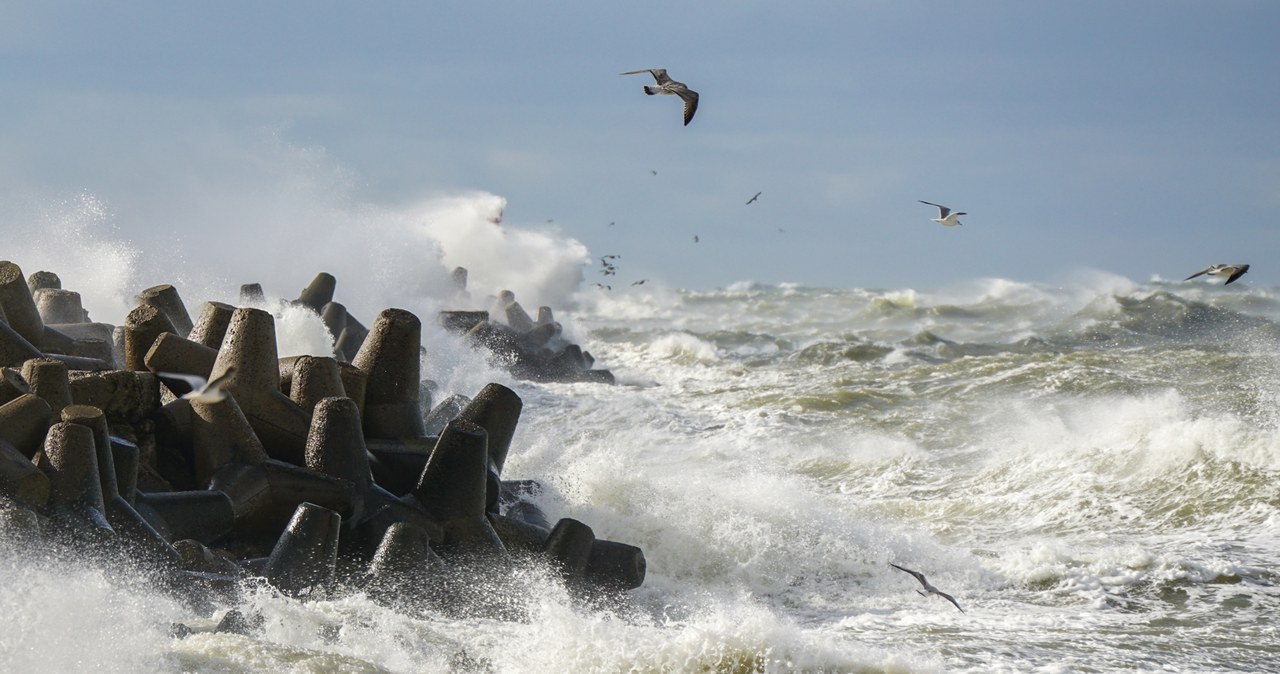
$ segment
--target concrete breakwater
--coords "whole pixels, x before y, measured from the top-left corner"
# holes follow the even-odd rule
[[[510,605],[485,601],[479,586],[526,562],[546,564],[578,591],[616,593],[641,586],[645,573],[644,554],[637,546],[596,538],[589,525],[566,517],[553,523],[535,502],[540,483],[502,477],[523,402],[510,388],[492,382],[472,397],[453,395],[433,406],[431,390],[421,379],[421,321],[408,310],[385,308],[367,328],[333,300],[334,279],[322,273],[291,303],[315,310],[337,338],[333,357],[278,355],[274,316],[261,301],[261,288],[243,286],[240,307],[210,301],[192,319],[173,285],[145,289],[121,326],[90,322],[75,292],[63,290],[56,274],[39,271],[26,278],[16,263],[0,263],[0,536],[38,547],[44,541],[119,555],[158,573],[167,587],[187,597],[231,599],[245,579],[262,578],[282,593],[306,598],[357,590],[391,604],[453,611],[510,614]],[[224,629],[250,629],[253,620],[229,613]]]
[[[496,297],[488,298],[488,310],[443,311],[440,315],[441,324],[449,331],[465,336],[469,343],[493,353],[496,364],[502,365],[518,378],[541,382],[557,381],[575,382],[614,383],[614,377],[608,370],[593,369],[594,359],[590,353],[564,338],[560,324],[555,321],[552,309],[546,306],[539,306],[536,319],[525,310],[510,290],[501,290]],[[469,302],[466,286],[467,270],[460,267],[453,271],[456,301]]]

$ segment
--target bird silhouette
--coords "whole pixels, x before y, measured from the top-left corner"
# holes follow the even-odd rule
[[[1217,264],[1213,264],[1191,275],[1183,280],[1189,280],[1204,274],[1215,276],[1226,276],[1227,280],[1223,285],[1230,284],[1248,271],[1251,265],[1247,264],[1235,264],[1231,265]]]
[[[200,402],[211,403],[218,402],[226,398],[226,392],[222,390],[223,385],[234,375],[236,368],[232,365],[218,377],[210,380],[192,374],[165,372],[159,372],[155,374],[174,394],[179,394],[179,390],[186,390],[179,395],[184,399]]]
[[[699,97],[698,93],[689,89],[685,84],[672,80],[668,75],[666,69],[657,68],[655,69],[643,69],[623,72],[622,75],[649,73],[655,78],[657,86],[643,86],[644,93],[648,95],[663,94],[680,96],[684,105],[684,125],[688,125],[696,112],[698,105]]]
[[[934,203],[921,200],[917,200],[921,203],[937,207],[939,210],[939,217],[931,220],[947,226],[963,225],[956,219],[961,215],[967,215],[967,213],[953,211],[949,207]]]
[[[903,571],[913,576],[920,582],[924,589],[924,591],[917,590],[917,593],[924,597],[930,594],[935,594],[949,601],[959,610],[963,613],[965,612],[954,598],[950,595],[939,590],[928,582],[924,574],[892,563],[888,564],[896,569]]]

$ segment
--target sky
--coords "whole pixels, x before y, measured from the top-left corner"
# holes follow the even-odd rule
[[[9,238],[57,213],[92,211],[94,224],[149,256],[172,254],[185,263],[279,265],[284,247],[304,269],[307,245],[354,246],[363,236],[393,236],[377,220],[414,218],[422,203],[483,194],[506,199],[501,227],[564,242],[583,256],[620,255],[618,281],[646,278],[675,287],[709,289],[743,281],[841,287],[934,289],[972,279],[996,277],[1051,284],[1087,269],[1139,280],[1180,279],[1211,263],[1251,263],[1242,283],[1278,285],[1280,182],[1280,3],[1257,0],[1011,1],[585,2],[53,2],[0,4],[0,233]],[[702,96],[695,119],[683,127],[679,99],[641,93],[650,78],[621,71],[660,67]],[[921,199],[968,212],[959,228],[932,223],[937,212]],[[584,282],[604,280],[587,266]]]

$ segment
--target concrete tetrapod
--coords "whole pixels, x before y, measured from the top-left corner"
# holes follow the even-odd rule
[[[385,438],[421,437],[425,433],[422,413],[420,365],[421,353],[421,323],[415,315],[405,310],[392,308],[381,311],[368,335],[352,363],[368,375],[365,391],[363,426],[366,437]]]
[[[426,530],[409,523],[397,522],[387,528],[367,568],[363,582],[364,589],[375,600],[385,603],[411,605],[429,603],[433,595],[440,589],[437,574],[444,568],[444,562],[430,547],[431,537]]]
[[[38,466],[47,473],[50,481],[50,509],[54,520],[67,530],[99,535],[113,533],[105,515],[105,509],[96,461],[96,452],[92,430],[83,425],[61,422],[49,427]]]
[[[223,389],[233,393],[241,409],[269,455],[296,465],[303,465],[306,436],[311,422],[309,414],[281,392],[274,320],[271,314],[261,309],[242,307],[235,311],[210,375],[211,380],[220,377],[230,369],[235,369],[223,385]]]
[[[507,559],[506,551],[486,516],[486,484],[488,472],[487,435],[482,426],[465,420],[455,420],[447,424],[430,456],[413,496],[444,529],[444,540],[439,549],[443,557],[460,556]]]
[[[54,418],[51,407],[45,400],[33,394],[28,393],[0,406],[0,439],[8,442],[24,456],[31,458],[41,449]]]
[[[216,350],[220,348],[235,310],[234,306],[219,302],[206,302],[203,306],[200,314],[187,338],[193,341]]]
[[[306,457],[307,468],[352,483],[354,500],[350,513],[345,519],[347,529],[360,529],[350,543],[354,546],[363,546],[365,555],[385,534],[385,529],[393,522],[408,522],[427,532],[438,540],[444,538],[440,526],[416,503],[403,501],[374,482],[369,460],[369,454],[361,431],[359,414],[353,401],[344,397],[328,397],[316,403],[311,430],[308,436]],[[375,515],[379,516],[379,521],[362,526]]]
[[[45,400],[55,415],[60,414],[62,409],[72,402],[67,365],[61,361],[48,358],[36,358],[24,362],[22,368],[22,376],[31,388],[31,392]]]
[[[523,404],[519,396],[510,389],[497,383],[488,383],[459,414],[459,419],[474,423],[485,429],[487,438],[486,510],[495,511],[500,494],[500,478],[519,419]]]
[[[342,516],[336,512],[311,503],[304,503],[298,505],[284,532],[279,538],[265,565],[264,575],[271,584],[286,594],[297,597],[325,591],[332,585],[335,573]]]
[[[194,327],[191,318],[175,287],[169,284],[162,284],[145,289],[138,294],[136,298],[140,304],[154,307],[163,313],[174,327],[177,335],[186,338]]]

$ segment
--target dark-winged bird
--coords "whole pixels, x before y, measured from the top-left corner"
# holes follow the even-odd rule
[[[623,72],[622,75],[649,73],[655,78],[657,86],[643,86],[643,92],[648,95],[663,94],[680,96],[684,104],[684,125],[688,125],[696,112],[699,98],[698,93],[689,89],[685,84],[672,80],[665,69],[659,68],[655,69],[643,69]]]
[[[1230,284],[1248,271],[1251,265],[1247,264],[1236,264],[1230,265],[1218,264],[1214,264],[1199,271],[1183,280],[1188,280],[1206,274],[1213,276],[1225,276],[1227,279],[1223,285]]]
[[[932,594],[938,595],[952,603],[957,609],[964,613],[964,611],[952,596],[939,590],[930,584],[922,573],[915,571],[890,563],[892,567],[912,575],[920,582],[925,591],[916,590],[920,595],[925,596]]]
[[[921,203],[939,208],[939,217],[931,220],[947,226],[963,225],[956,219],[961,215],[967,215],[967,213],[953,211],[949,207],[921,200],[917,200]]]

